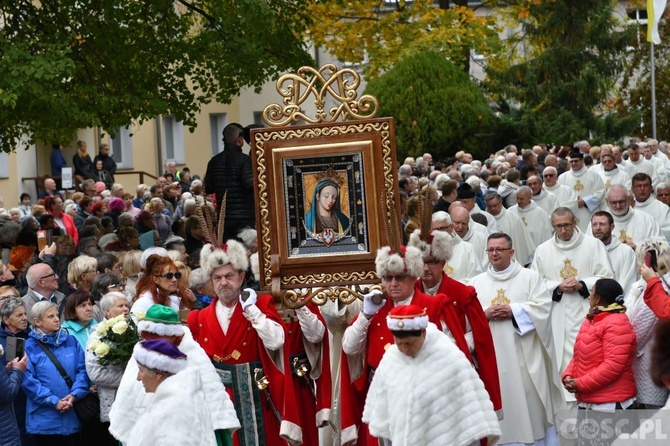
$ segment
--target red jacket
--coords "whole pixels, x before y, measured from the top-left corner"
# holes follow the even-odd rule
[[[636,349],[636,337],[632,326],[625,313],[602,312],[594,315],[593,320],[586,318],[580,328],[574,347],[574,356],[563,374],[562,378],[570,376],[576,379],[579,391],[576,395],[577,400],[581,402],[598,404],[624,401],[635,396],[637,392],[632,366]]]
[[[644,294],[644,300],[647,305],[659,319],[666,319],[670,318],[670,296],[665,292],[660,278],[655,277],[648,281]]]

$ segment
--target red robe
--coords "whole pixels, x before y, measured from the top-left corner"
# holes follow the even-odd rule
[[[498,371],[494,345],[488,321],[480,303],[475,289],[451,278],[443,271],[442,280],[437,292],[446,296],[452,307],[456,310],[463,332],[466,332],[466,317],[471,326],[474,342],[474,357],[479,375],[484,384],[494,406],[494,410],[498,411],[502,409],[502,403]],[[423,282],[420,278],[416,284],[415,290],[423,291]]]
[[[281,414],[282,420],[281,425],[266,402],[262,401],[262,418],[264,429],[265,445],[270,446],[286,444],[286,440],[291,440],[291,444],[302,444],[302,438],[299,425],[299,414],[289,365],[287,344],[283,345],[283,373],[270,358],[260,338],[250,322],[244,317],[241,306],[238,304],[233,312],[228,329],[228,333],[224,334],[216,315],[216,303],[214,302],[203,310],[192,310],[188,316],[188,324],[194,338],[202,347],[211,359],[216,355],[218,361],[228,364],[242,364],[260,361],[264,372],[269,381],[268,389],[272,401]],[[268,295],[259,295],[256,305],[268,318],[284,326],[280,316],[275,308],[272,297]],[[234,433],[233,444],[239,446],[238,432]],[[231,388],[227,386],[226,389],[233,402],[235,397]],[[244,417],[251,414],[238,412],[238,417],[242,423]],[[288,438],[281,438],[280,429],[288,433]],[[239,353],[238,357],[231,356],[235,350]]]
[[[378,444],[377,440],[369,434],[367,427],[361,420],[369,385],[372,379],[371,372],[377,368],[386,349],[394,342],[392,334],[387,325],[386,318],[389,312],[394,306],[393,300],[387,298],[386,303],[370,320],[367,336],[362,373],[359,377],[352,379],[350,371],[348,355],[342,352],[341,367],[341,387],[340,392],[342,443],[344,445],[355,443],[359,446],[374,446]],[[421,290],[415,290],[411,304],[426,308],[429,320],[441,329],[442,321],[446,324],[453,336],[456,344],[469,360],[472,361],[461,325],[453,306],[448,303],[445,296],[431,296],[426,294]]]
[[[318,345],[312,344],[303,336],[301,327],[297,317],[293,315],[290,322],[285,322],[288,335],[286,341],[291,358],[297,355],[306,356],[306,347],[320,352],[315,362],[310,361],[310,373],[304,377],[299,377],[296,373],[292,373],[297,401],[300,408],[301,424],[304,445],[319,445],[318,428],[326,425],[330,418],[330,411],[332,396],[332,383],[330,365],[328,330],[325,330],[322,342]],[[316,305],[310,302],[305,306],[314,313],[323,324],[324,328],[327,327],[325,321]],[[316,401],[309,387],[305,378],[310,380],[316,391]],[[290,363],[292,372],[294,368],[292,359]]]

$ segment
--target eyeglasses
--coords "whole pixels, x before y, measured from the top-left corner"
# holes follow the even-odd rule
[[[174,279],[173,278],[178,280],[181,279],[182,275],[181,272],[177,272],[173,273],[172,272],[168,273],[156,275],[154,276],[164,278],[170,280]]]
[[[0,296],[0,302],[4,301],[5,300],[12,298],[19,298],[20,296],[12,294],[8,295],[6,295]]]
[[[557,175],[555,174],[544,174],[543,177],[545,178],[549,178],[554,177]]]
[[[651,188],[651,184],[640,184],[638,183],[633,185],[632,188],[639,188],[637,189],[644,188]]]
[[[383,277],[383,280],[390,283],[391,282],[395,279],[397,282],[401,282],[405,281],[408,277],[408,275],[406,274],[400,274],[398,275],[388,275]]]
[[[430,261],[427,261],[423,262],[427,265],[429,265],[433,266],[438,265],[442,263],[442,261],[435,259]]]
[[[489,248],[484,251],[488,254],[492,254],[495,253],[500,254],[504,252],[513,249],[511,248]]]
[[[573,227],[573,223],[567,223],[565,224],[559,224],[553,225],[553,227],[556,231],[563,230],[563,231]]]
[[[670,196],[670,193],[661,193],[657,194],[657,197],[666,197]]]
[[[117,288],[125,288],[127,281],[128,280],[122,280],[122,282],[118,284],[114,284],[110,285],[107,287],[108,289]],[[171,274],[173,273],[169,273],[167,274]],[[181,273],[176,273],[179,274]]]
[[[56,273],[52,273],[47,275],[46,275],[39,278],[39,280],[43,280],[51,277],[57,276],[57,274]]]
[[[608,201],[608,204],[612,206],[623,206],[627,205],[628,201],[629,200],[622,200],[618,201]]]
[[[448,231],[448,230],[450,226],[448,225],[446,226],[441,226],[433,228],[431,229],[434,230],[445,232]]]

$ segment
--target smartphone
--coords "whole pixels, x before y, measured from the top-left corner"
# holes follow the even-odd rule
[[[9,362],[15,358],[19,359],[23,358],[25,351],[25,340],[21,338],[15,337],[7,337],[7,347],[6,358]]]
[[[645,265],[651,268],[655,271],[657,270],[657,254],[655,250],[648,250],[645,254]]]
[[[38,230],[37,233],[37,241],[38,251],[42,251],[47,245],[47,241],[46,230]]]

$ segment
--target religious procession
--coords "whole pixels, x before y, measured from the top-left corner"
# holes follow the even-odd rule
[[[361,2],[249,2],[250,11],[238,2],[175,2],[167,9],[152,0],[95,6],[62,48],[51,34],[50,58],[29,66],[17,35],[37,33],[28,17],[66,20],[84,4],[21,2],[17,10],[3,5],[3,37],[17,53],[2,53],[22,70],[20,83],[0,86],[0,114],[11,104],[0,128],[0,190],[12,199],[0,200],[0,379],[0,446],[478,446],[666,445],[670,429],[670,142],[657,138],[653,61],[666,1],[654,0],[642,11],[635,2],[609,2],[604,20],[588,3],[555,2],[547,9],[534,0],[511,5],[459,2]],[[441,50],[414,55],[427,41],[406,48],[405,59],[444,63],[430,75],[451,86],[450,101],[473,86],[469,64],[485,57],[472,49],[442,45],[501,34],[490,10],[518,19],[518,30],[560,25],[546,17],[569,17],[571,25],[550,35],[571,37],[581,14],[603,31],[615,12],[614,3],[650,34],[652,132],[630,126],[615,135],[585,127],[554,140],[558,128],[574,123],[561,112],[549,119],[547,97],[519,122],[540,132],[525,141],[503,124],[486,146],[472,143],[485,122],[515,106],[503,96],[532,75],[516,70],[489,85],[498,102],[464,96],[459,106],[476,101],[471,118],[448,122],[463,132],[446,137],[417,111],[390,113],[388,90],[401,84],[405,102],[424,94],[419,110],[452,115],[412,82],[380,81],[403,63],[368,41],[363,53],[346,48],[347,24],[393,20],[399,38],[442,29],[447,16],[472,32],[439,40]],[[206,110],[209,148],[183,134],[212,99],[238,103],[244,114],[213,106]],[[123,71],[100,61],[111,56],[87,19],[115,36],[132,33],[111,48],[127,56]],[[340,63],[319,63],[319,52],[305,63],[304,34],[339,58]],[[244,100],[242,89],[259,86],[273,75],[274,100]],[[435,133],[446,141],[437,153],[415,135]],[[78,71],[56,77],[38,69],[72,66]],[[26,97],[23,78],[44,80]],[[126,17],[140,2],[146,8],[140,21]],[[140,40],[162,43],[144,52],[133,50]],[[51,110],[54,121],[34,119],[35,109]],[[486,75],[493,80],[499,67],[491,57]],[[322,34],[330,13],[335,36]],[[566,113],[573,117],[590,107],[586,102]],[[466,74],[454,64],[467,52]],[[547,42],[528,33],[527,41],[540,47]],[[594,43],[604,61],[610,45]],[[368,67],[344,60],[359,54]],[[90,74],[96,88],[78,82]],[[151,173],[132,166],[157,165]],[[58,90],[71,83],[88,88]],[[228,53],[232,39],[241,52]],[[393,44],[385,33],[374,40]],[[156,97],[147,95],[157,78]],[[117,81],[134,92],[120,93]],[[188,36],[186,48],[175,37]]]

